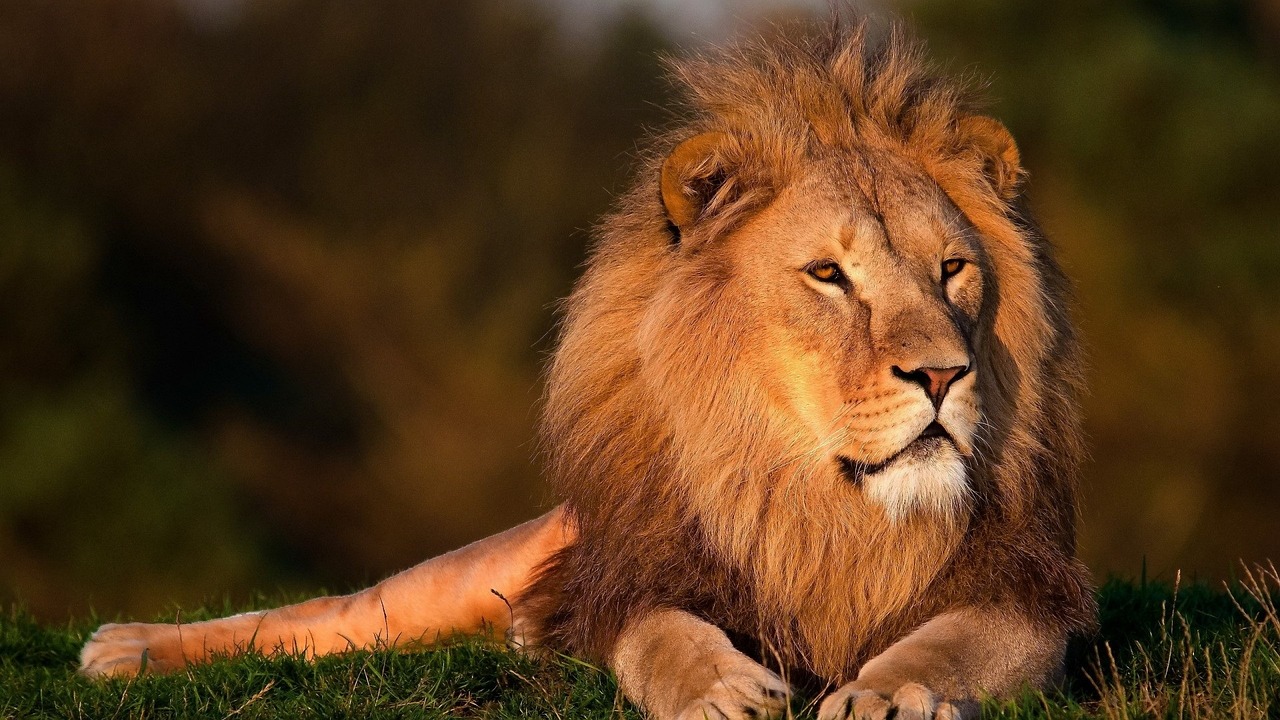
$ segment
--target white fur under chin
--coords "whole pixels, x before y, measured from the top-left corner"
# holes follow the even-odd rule
[[[903,457],[878,472],[864,478],[866,496],[880,503],[890,518],[896,521],[916,512],[921,512],[952,517],[964,506],[969,490],[963,459],[955,447],[948,443],[926,458]]]

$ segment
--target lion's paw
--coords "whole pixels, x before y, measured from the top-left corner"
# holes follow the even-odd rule
[[[978,704],[971,701],[959,701],[941,700],[925,686],[915,683],[904,684],[891,694],[879,692],[875,690],[855,688],[852,683],[842,687],[827,697],[821,704],[819,710],[819,720],[886,720],[891,717],[897,720],[972,720],[978,717]]]
[[[164,624],[130,623],[126,624],[104,624],[87,641],[80,655],[80,674],[92,677],[114,677],[135,675],[145,670],[161,673],[171,671],[183,666],[185,662],[182,652],[180,626]]]
[[[774,673],[756,663],[747,661],[718,673],[718,679],[697,698],[684,707],[676,716],[677,720],[752,720],[782,716],[787,708],[790,691],[789,686]]]

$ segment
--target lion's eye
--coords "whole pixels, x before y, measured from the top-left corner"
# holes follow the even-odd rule
[[[808,274],[815,279],[825,283],[844,285],[844,275],[838,264],[832,261],[821,261],[812,265],[807,268]]]
[[[964,268],[967,263],[964,259],[953,258],[944,261],[941,266],[942,274],[942,280],[945,281],[958,274]]]

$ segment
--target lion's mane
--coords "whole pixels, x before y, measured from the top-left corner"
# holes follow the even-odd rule
[[[1045,239],[1025,214],[1017,177],[993,183],[991,160],[959,120],[974,110],[974,95],[963,86],[941,78],[923,61],[919,47],[896,32],[878,41],[861,25],[790,40],[773,38],[670,64],[687,95],[687,119],[656,141],[642,165],[637,183],[599,227],[587,269],[564,306],[561,340],[550,367],[542,433],[551,479],[578,525],[579,539],[551,560],[522,599],[522,610],[544,643],[603,660],[630,619],[652,608],[678,607],[699,614],[737,637],[752,638],[776,661],[833,680],[849,679],[859,665],[933,615],[958,605],[1011,604],[1034,620],[1066,633],[1086,628],[1094,615],[1087,573],[1075,558],[1076,472],[1083,451],[1076,399],[1080,385],[1080,357],[1067,310],[1069,289]],[[663,285],[662,279],[681,272],[657,184],[663,157],[681,140],[709,130],[727,134],[733,172],[716,195],[710,235],[725,233],[802,170],[811,152],[844,153],[850,163],[864,162],[858,148],[872,140],[923,167],[977,229],[995,268],[974,346],[985,418],[984,449],[971,473],[974,499],[964,515],[948,523],[924,515],[894,522],[870,502],[833,502],[812,490],[816,467],[753,389],[752,379],[730,360],[736,346],[759,341],[736,331],[734,300],[705,275]],[[698,332],[679,336],[646,320],[661,304]]]

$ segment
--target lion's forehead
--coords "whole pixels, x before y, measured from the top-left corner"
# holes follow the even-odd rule
[[[754,272],[765,264],[800,267],[811,261],[829,258],[840,263],[862,291],[898,294],[909,285],[927,284],[943,253],[961,251],[974,255],[980,254],[980,240],[972,225],[939,188],[929,180],[911,176],[877,180],[868,186],[833,171],[816,172],[781,190],[775,200],[757,214],[738,237],[739,264]]]
[[[938,243],[953,241],[974,241],[972,225],[939,186],[921,170],[896,168],[883,173],[851,163],[848,170],[824,164],[781,189],[774,201],[761,214],[769,226],[787,228],[787,232],[756,237],[786,250],[807,252],[816,241],[868,256],[887,253],[900,259],[926,255],[931,261]]]

